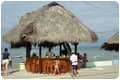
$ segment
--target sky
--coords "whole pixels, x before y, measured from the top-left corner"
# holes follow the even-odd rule
[[[117,32],[119,31],[119,4],[117,2],[113,1],[85,1],[87,2],[81,1],[56,1],[57,3],[61,5],[68,10],[74,14],[80,21],[96,33],[99,38],[97,42],[95,43],[89,43],[91,42],[83,43],[79,43],[79,46],[100,46],[106,41],[113,35]],[[45,5],[49,4],[52,1],[31,1],[27,2],[23,1],[17,2],[19,1],[4,1],[1,5],[1,47],[11,47],[8,44],[3,41],[3,35],[4,35],[10,30],[18,24],[19,22],[20,17],[24,15],[29,12],[31,12],[38,9],[38,8],[42,8]]]

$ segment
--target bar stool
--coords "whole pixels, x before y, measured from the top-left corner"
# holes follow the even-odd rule
[[[30,72],[30,58],[26,58],[26,66],[27,72]]]
[[[36,73],[36,60],[37,59],[33,58],[33,73]]]
[[[52,60],[50,64],[50,73],[54,73],[55,67],[55,60]]]
[[[39,71],[39,59],[36,59],[36,73],[40,72]]]
[[[43,73],[43,74],[48,73],[49,74],[50,65],[48,60],[44,60]]]
[[[30,63],[31,61],[30,67],[30,71],[33,72],[33,58],[31,58]]]
[[[43,60],[42,64],[43,63],[42,67],[43,69],[43,74],[45,74],[46,70],[45,72],[46,68],[46,64],[47,66],[46,60]]]
[[[66,67],[66,61],[62,60],[60,63],[59,68],[60,66],[60,71],[61,73],[65,73],[67,68]]]

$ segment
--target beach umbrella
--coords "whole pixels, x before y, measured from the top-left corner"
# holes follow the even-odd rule
[[[26,43],[29,42],[32,44],[43,44],[43,46],[47,46],[51,44],[57,45],[64,42],[71,43],[88,42],[96,42],[98,40],[98,36],[90,29],[85,25],[76,17],[69,11],[62,6],[55,2],[53,2],[49,4],[42,7],[35,11],[27,13],[21,17],[18,24],[6,34],[5,34],[3,38],[6,43],[12,43],[10,44],[14,46],[12,47],[18,47],[25,46]]]
[[[109,50],[112,51],[112,50],[119,51],[119,32],[118,32],[112,36],[109,40],[102,45],[101,49]]]

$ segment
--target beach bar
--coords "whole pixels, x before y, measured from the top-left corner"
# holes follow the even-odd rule
[[[114,51],[119,51],[119,32],[116,33],[109,39],[105,42],[103,44],[101,47],[101,49],[108,50],[106,51],[110,50],[108,51],[116,50]]]
[[[61,56],[63,52],[63,50],[66,54],[65,58],[61,57],[59,58],[60,64],[58,65],[59,67],[60,73],[72,72],[72,66],[69,58],[70,58],[71,53],[72,49],[71,50],[70,43],[73,45],[74,45],[74,49],[75,55],[77,52],[77,45],[81,42],[96,42],[98,39],[97,35],[92,30],[87,27],[77,18],[68,10],[59,4],[55,2],[51,2],[51,3],[42,7],[35,11],[28,13],[21,17],[18,24],[6,34],[5,34],[3,38],[6,43],[10,43],[11,44],[11,48],[16,48],[25,47],[26,49],[26,70],[29,72],[37,73],[41,73],[46,74],[44,73],[50,74],[48,73],[53,73],[55,64],[55,58],[43,58],[42,55],[42,47],[47,48],[59,46],[59,56]],[[39,47],[39,56],[38,58],[34,58],[30,57],[32,55],[30,55],[32,48],[33,45]],[[80,64],[78,61],[78,67],[76,68],[80,69]],[[64,49],[62,49],[62,45],[63,47]]]

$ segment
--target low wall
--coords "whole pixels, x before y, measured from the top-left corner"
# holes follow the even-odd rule
[[[86,67],[90,67],[103,66],[108,66],[114,64],[119,64],[119,60],[111,60],[109,61],[96,61],[88,62],[86,63]]]
[[[112,60],[112,64],[119,64],[119,60]]]

